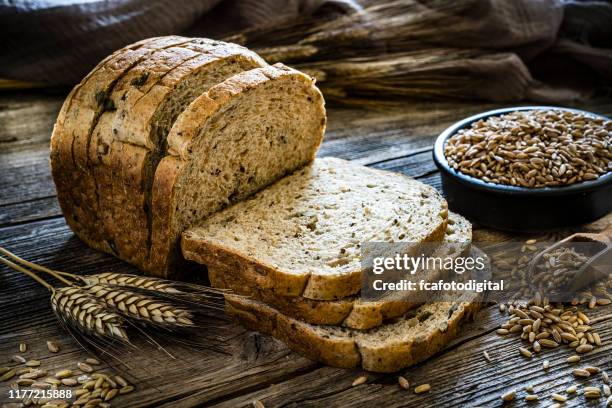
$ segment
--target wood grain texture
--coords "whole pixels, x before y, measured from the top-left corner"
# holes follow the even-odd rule
[[[245,407],[260,399],[267,407],[285,406],[289,407],[454,406],[502,406],[499,396],[511,387],[519,389],[519,400],[511,406],[531,406],[524,403],[524,386],[532,382],[545,405],[551,405],[549,393],[562,391],[573,379],[565,359],[571,352],[566,348],[545,352],[529,361],[518,355],[517,348],[521,342],[517,337],[501,338],[492,332],[506,318],[492,305],[481,311],[477,317],[446,350],[425,362],[401,372],[414,385],[426,382],[433,386],[429,393],[420,396],[397,387],[397,375],[370,374],[366,384],[352,388],[351,383],[362,372],[325,367],[292,353],[281,343],[269,337],[247,331],[233,323],[222,323],[217,330],[227,338],[226,354],[172,348],[178,359],[150,358],[129,372],[137,378],[137,391],[113,401],[115,407],[191,407],[196,406]],[[64,97],[26,93],[0,94],[0,245],[32,261],[69,272],[86,274],[104,271],[136,272],[134,268],[110,256],[91,250],[78,240],[67,227],[57,205],[48,162],[48,142],[55,116]],[[329,128],[320,155],[340,157],[378,168],[402,172],[440,189],[440,177],[431,160],[431,146],[438,133],[456,120],[484,110],[502,107],[495,104],[460,104],[449,102],[415,102],[372,109],[329,108]],[[29,349],[25,357],[41,359],[44,367],[50,371],[75,365],[87,355],[55,322],[48,304],[49,293],[28,278],[0,266],[0,366],[8,364],[11,356],[17,353],[19,341],[27,341]],[[612,306],[599,307],[589,314],[600,319],[594,326],[606,343],[582,360],[612,371]],[[475,229],[476,239],[508,240],[525,237],[484,229]],[[612,99],[603,99],[580,105],[584,109],[611,115]],[[46,351],[45,342],[50,338],[63,346],[60,353],[52,355]],[[593,231],[602,230],[612,222],[611,216],[584,228]],[[564,406],[585,406],[581,396],[570,399]],[[5,401],[7,383],[0,383],[0,404]],[[545,373],[540,367],[544,358],[551,361],[551,369]],[[481,355],[486,349],[494,360],[490,364]]]

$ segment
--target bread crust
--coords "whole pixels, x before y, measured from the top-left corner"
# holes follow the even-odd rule
[[[161,276],[180,255],[177,248],[179,237],[174,235],[172,224],[178,210],[175,204],[181,188],[180,178],[191,159],[192,144],[197,141],[201,131],[210,119],[236,98],[254,88],[287,75],[300,81],[310,92],[314,92],[321,100],[320,115],[323,119],[317,132],[320,135],[308,161],[312,161],[322,140],[325,127],[325,114],[322,95],[314,85],[313,79],[302,73],[279,64],[242,72],[215,86],[192,102],[176,121],[168,137],[168,155],[162,159],[156,172],[153,187],[153,224],[151,260],[150,269]],[[296,169],[286,169],[291,172]]]
[[[386,373],[395,372],[425,360],[445,347],[458,334],[461,323],[473,317],[480,308],[479,299],[475,296],[464,302],[448,302],[449,308],[443,310],[451,316],[441,324],[434,324],[424,327],[419,335],[413,339],[390,338],[385,340],[384,345],[380,342],[364,340],[359,331],[347,329],[351,334],[344,336],[336,336],[323,326],[314,326],[289,317],[262,303],[233,295],[226,295],[226,312],[247,328],[269,334],[286,343],[289,348],[313,360],[336,367],[347,368],[360,367],[368,371]],[[426,305],[420,308],[431,307]]]

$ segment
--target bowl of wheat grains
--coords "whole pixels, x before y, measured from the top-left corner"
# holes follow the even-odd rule
[[[433,157],[442,177],[442,187],[450,208],[485,226],[514,231],[533,231],[584,224],[596,220],[612,211],[612,121],[607,117],[580,110],[548,106],[525,106],[488,111],[459,121],[440,134],[435,143]]]

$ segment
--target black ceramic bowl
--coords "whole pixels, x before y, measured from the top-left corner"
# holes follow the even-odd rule
[[[600,115],[579,110],[547,106],[525,106],[490,111],[470,117],[456,123],[440,134],[436,141],[433,154],[434,160],[441,173],[443,190],[449,204],[450,209],[474,221],[486,226],[513,231],[539,231],[547,229],[572,226],[591,222],[609,213],[612,209],[612,172],[607,173],[597,179],[560,187],[531,188],[519,187],[488,183],[480,179],[458,172],[450,167],[444,154],[445,141],[460,129],[467,127],[474,122],[492,116],[497,116],[514,111],[540,109],[555,109],[587,114],[609,119]]]

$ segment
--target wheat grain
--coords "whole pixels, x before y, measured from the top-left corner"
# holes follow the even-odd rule
[[[70,378],[65,378],[61,380],[61,382],[62,384],[68,386],[74,386],[78,385],[78,381],[76,379]]]
[[[34,383],[34,380],[32,379],[19,379],[16,381],[16,385],[25,387],[30,386]]]
[[[406,390],[407,390],[410,388],[410,384],[408,380],[404,377],[403,376],[399,376],[398,379],[398,383],[400,387]]]
[[[502,395],[501,398],[503,401],[508,402],[514,400],[516,395],[516,390],[513,389]]]
[[[89,364],[82,362],[78,362],[77,365],[78,368],[82,371],[86,373],[90,373],[94,371],[94,370]]]
[[[576,349],[576,353],[577,352],[582,354],[587,353],[593,350],[593,346],[589,344],[581,344],[583,345],[579,345]]]
[[[92,365],[100,365],[101,363],[97,359],[93,358],[90,357],[85,360],[86,363]]]
[[[20,364],[24,364],[26,361],[27,360],[23,357],[18,355],[14,355],[12,358],[13,361]]]
[[[366,375],[362,375],[358,377],[352,382],[352,386],[357,386],[363,384],[367,381],[367,377]]]
[[[134,389],[134,387],[130,385],[128,385],[123,387],[119,390],[119,394],[126,394],[132,392]]]
[[[566,402],[567,400],[567,398],[566,397],[556,393],[552,393],[551,396],[553,400],[560,402]]]
[[[574,369],[572,372],[574,376],[581,377],[583,378],[590,377],[591,373],[586,370],[582,369]]]
[[[519,347],[519,353],[525,357],[530,358],[533,356],[531,352],[527,349],[522,347]]]
[[[0,376],[0,382],[8,381],[16,375],[16,371],[14,369],[10,369]]]
[[[109,401],[111,400],[117,395],[118,391],[116,388],[113,388],[108,391],[104,397],[104,401]]]
[[[419,394],[424,393],[430,391],[431,387],[430,384],[422,384],[414,388],[414,390],[415,394]]]
[[[59,344],[53,341],[48,341],[46,342],[47,346],[47,349],[52,353],[56,353],[60,351],[60,347]]]
[[[547,339],[542,339],[539,341],[542,346],[550,348],[555,348],[559,346],[559,345],[560,344],[555,341]]]
[[[573,385],[569,387],[564,391],[568,394],[573,394],[577,392],[577,386],[575,385]]]
[[[585,386],[583,390],[584,390],[584,396],[587,398],[599,398],[601,395],[601,390],[597,387],[589,386]]]
[[[73,374],[72,370],[66,369],[65,369],[57,372],[55,375],[56,378],[61,379],[69,377],[73,375]]]
[[[61,384],[63,382],[55,378],[49,377],[42,380],[45,382],[56,386]]]
[[[567,363],[575,363],[579,362],[581,358],[577,355],[573,355],[569,357],[566,360]]]

